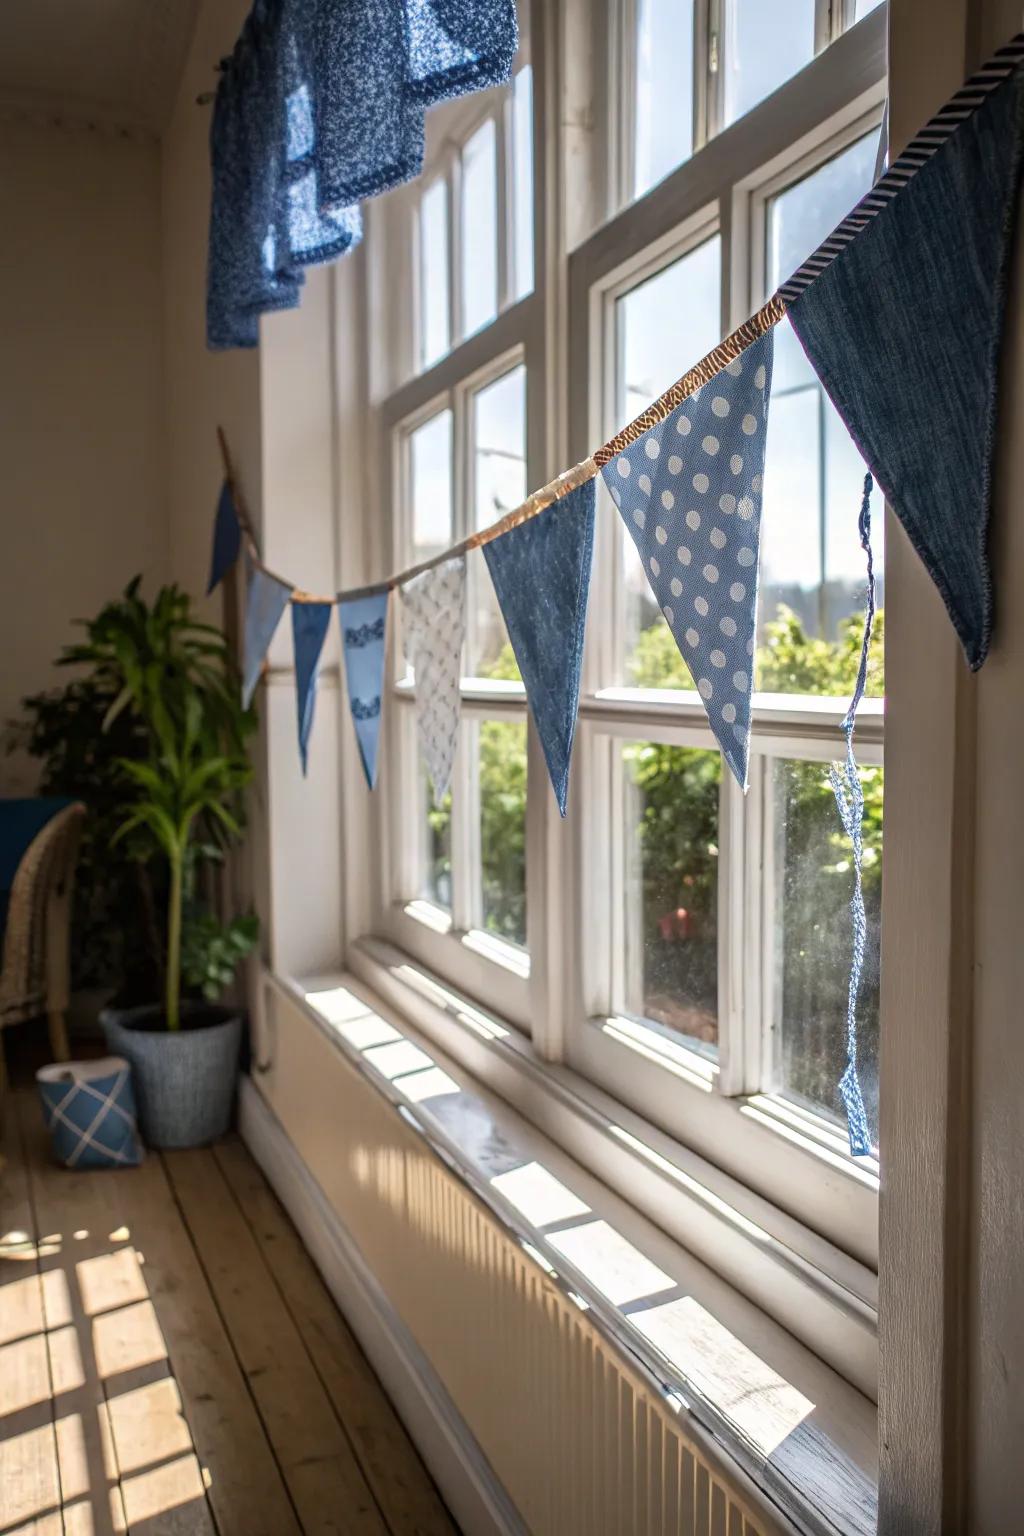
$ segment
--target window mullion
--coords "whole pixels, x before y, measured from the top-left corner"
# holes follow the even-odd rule
[[[705,100],[704,124],[706,140],[713,138],[721,131],[724,114],[724,76],[725,50],[728,46],[724,23],[724,0],[705,0],[705,27],[701,50],[697,58],[697,65],[703,72]]]
[[[499,312],[505,309],[512,301],[514,286],[512,155],[513,136],[511,130],[512,96],[509,90],[494,112],[495,133],[497,275],[497,307]]]
[[[718,1060],[720,1069],[717,1083],[719,1091],[730,1096],[744,1092],[750,1087],[744,1026],[746,1013],[749,954],[747,915],[746,843],[748,832],[747,800],[732,774],[722,768],[719,796],[718,886]]]
[[[714,0],[695,0],[693,16],[693,67],[694,71],[693,92],[693,148],[694,154],[707,144],[716,130],[716,83],[711,73]]]
[[[782,910],[779,899],[777,857],[778,847],[774,760],[758,755],[759,775],[757,804],[753,808],[756,818],[756,871],[750,883],[750,911],[758,926],[755,936],[758,952],[751,945],[751,963],[755,965],[757,996],[748,1016],[748,1029],[756,1058],[751,1083],[754,1091],[773,1092],[779,1087],[781,1004],[781,969],[776,962],[781,933]]]
[[[464,330],[462,268],[462,186],[461,159],[452,148],[448,153],[447,177],[448,183],[449,317],[449,343],[453,348],[464,338]]]

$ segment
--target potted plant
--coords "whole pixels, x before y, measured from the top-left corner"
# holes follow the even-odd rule
[[[244,789],[251,775],[244,745],[256,721],[241,705],[237,673],[221,633],[195,621],[188,596],[174,587],[163,587],[150,608],[139,595],[138,579],[85,626],[85,641],[66,648],[59,662],[76,668],[76,678],[64,688],[26,701],[31,725],[18,733],[18,743],[44,756],[46,785],[81,794],[95,816],[90,863],[83,886],[87,901],[91,885],[108,920],[123,919],[122,943],[104,956],[121,960],[111,977],[117,997],[99,1016],[110,1048],[132,1062],[143,1134],[155,1146],[189,1146],[211,1140],[226,1129],[231,1113],[242,1027],[240,1011],[216,1005],[257,936],[256,918],[245,914],[223,924],[217,913],[217,872],[244,827]],[[72,727],[70,753],[60,726]]]

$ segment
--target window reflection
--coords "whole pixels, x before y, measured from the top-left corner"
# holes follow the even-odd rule
[[[715,235],[622,296],[616,303],[617,350],[616,428],[630,421],[721,340],[720,308],[720,239]],[[623,530],[620,541],[623,554],[625,669],[627,679],[641,686],[684,686],[673,673],[672,655],[682,664],[661,611],[651,591],[635,545]]]
[[[761,555],[757,687],[765,691],[844,693],[852,687],[863,612],[866,572],[856,524],[866,465],[810,365],[788,320],[775,328],[775,361],[768,431]],[[766,223],[767,290],[788,278],[852,208],[872,184],[877,134],[864,136],[820,168],[770,199]],[[877,603],[884,606],[884,520],[878,514],[873,527]],[[869,673],[869,692],[881,692],[881,666]]]
[[[497,313],[497,177],[495,124],[489,117],[466,143],[462,153],[462,206],[461,227],[462,283],[462,328],[464,336],[468,336],[494,319]]]

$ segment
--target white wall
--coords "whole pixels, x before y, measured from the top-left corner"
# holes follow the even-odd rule
[[[139,571],[150,586],[166,573],[167,548],[160,419],[160,323],[159,149],[155,141],[67,120],[63,126],[10,113],[0,119],[0,195],[4,211],[0,253],[0,722],[16,713],[20,697],[54,682],[53,657],[74,635],[72,617],[91,614]],[[32,791],[36,771],[31,759],[0,757],[0,794]]]
[[[216,88],[216,63],[230,52],[249,7],[248,0],[205,0],[200,9],[172,115],[162,138],[160,199],[163,278],[164,401],[171,576],[195,595],[204,591],[208,568],[211,520],[222,472],[215,432],[218,423],[224,427],[253,516],[259,516],[261,498],[259,357],[257,351],[208,352],[205,341],[205,286],[210,187],[208,144],[212,107],[197,105],[196,97]]]

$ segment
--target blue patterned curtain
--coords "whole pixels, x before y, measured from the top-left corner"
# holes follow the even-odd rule
[[[423,161],[424,111],[431,104],[508,80],[518,43],[515,0],[256,0],[230,57],[222,62],[211,130],[212,197],[208,271],[207,336],[212,349],[257,345],[259,314],[298,304],[306,266],[341,256],[362,238],[358,202],[418,175]]]

